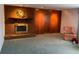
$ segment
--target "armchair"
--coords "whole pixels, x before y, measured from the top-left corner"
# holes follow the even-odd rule
[[[69,26],[65,26],[64,29],[64,40],[72,40],[73,38],[77,38],[77,36],[74,30],[75,29]]]

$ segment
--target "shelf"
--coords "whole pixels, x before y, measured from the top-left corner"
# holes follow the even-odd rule
[[[28,23],[33,21],[33,19],[31,18],[25,18],[21,19],[17,18],[9,18],[4,22],[7,23]]]

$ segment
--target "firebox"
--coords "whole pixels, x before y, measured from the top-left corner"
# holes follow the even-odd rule
[[[24,33],[28,32],[28,24],[24,23],[16,23],[15,26],[15,32],[18,33]]]

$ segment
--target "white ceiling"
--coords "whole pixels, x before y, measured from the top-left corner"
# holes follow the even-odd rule
[[[79,4],[13,4],[16,6],[20,6],[27,7],[38,8],[51,9],[59,9],[57,10],[64,9],[68,9],[75,8],[79,8]]]

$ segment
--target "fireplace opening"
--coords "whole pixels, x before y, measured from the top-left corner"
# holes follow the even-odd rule
[[[27,24],[17,23],[19,24],[15,24],[15,29],[16,33],[24,33],[28,32],[28,24]]]
[[[28,27],[24,26],[17,26],[16,29],[17,33],[19,31],[27,31],[26,28]]]

